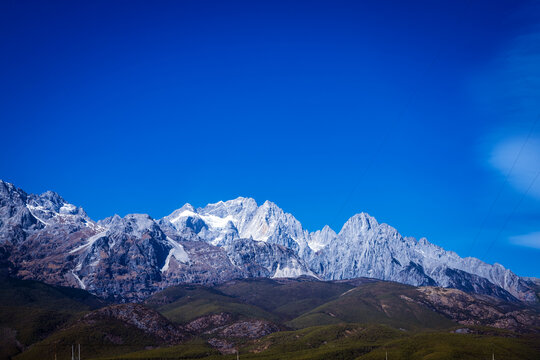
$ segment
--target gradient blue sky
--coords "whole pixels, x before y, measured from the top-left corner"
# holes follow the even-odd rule
[[[362,210],[396,227],[403,235],[423,237],[459,254],[505,265],[520,275],[540,276],[540,178],[540,123],[540,8],[538,2],[524,1],[203,1],[0,1],[0,114],[1,128],[0,177],[32,193],[52,189],[96,218],[143,211],[158,219],[188,202],[196,206],[240,196],[254,197],[260,204],[267,198],[297,217],[310,232],[328,224],[337,231],[349,217]]]

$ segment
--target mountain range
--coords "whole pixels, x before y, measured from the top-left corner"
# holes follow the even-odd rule
[[[403,236],[390,225],[378,223],[376,219],[365,213],[353,215],[337,233],[328,226],[316,232],[308,232],[296,218],[268,200],[259,206],[254,199],[242,197],[197,208],[187,204],[161,219],[154,219],[146,214],[117,215],[97,221],[90,218],[82,208],[69,203],[56,193],[48,191],[40,195],[29,194],[9,183],[0,180],[0,253],[10,275],[22,279],[39,280],[50,284],[81,288],[101,297],[121,302],[140,301],[163,289],[180,284],[199,284],[214,285],[241,278],[292,278],[307,276],[322,280],[340,280],[364,277],[390,281],[417,286],[434,286],[459,289],[471,293],[493,296],[511,302],[538,302],[538,279],[520,277],[498,263],[492,265],[471,257],[463,258],[451,251],[447,251],[423,238],[419,240]]]

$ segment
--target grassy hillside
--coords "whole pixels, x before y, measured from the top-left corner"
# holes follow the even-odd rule
[[[185,323],[202,316],[224,312],[229,313],[239,318],[256,318],[274,321],[278,320],[277,316],[256,306],[244,303],[242,300],[225,294],[218,290],[202,286],[192,285],[182,285],[168,288],[154,295],[145,302],[146,305],[156,310],[175,323]]]
[[[337,298],[307,312],[287,323],[290,327],[298,329],[318,325],[344,323],[362,323],[385,324],[397,328],[402,328],[408,330],[435,329],[450,328],[456,323],[422,305],[409,300],[418,296],[414,287],[391,282],[373,282],[364,284],[348,291]]]
[[[439,333],[425,333],[393,341],[365,355],[358,358],[358,360],[368,360],[383,359],[387,351],[389,359],[434,360],[451,360],[455,359],[464,360],[490,359],[493,353],[496,359],[514,360],[534,360],[540,358],[540,339],[536,337],[524,337],[520,338],[496,336],[488,336],[465,334]]]
[[[312,279],[289,279],[275,280],[263,278],[261,279],[246,279],[229,282],[217,287],[223,293],[229,295],[278,315],[284,319],[291,319],[328,301],[353,288],[353,285],[346,283],[338,283],[317,281]]]
[[[215,349],[211,347],[202,340],[192,340],[184,344],[173,346],[155,349],[139,351],[117,356],[99,358],[99,360],[147,359],[193,359],[216,358],[223,358],[223,356]]]
[[[72,344],[81,344],[81,357],[86,358],[92,357],[117,355],[143,349],[147,346],[163,345],[161,341],[134,327],[117,320],[111,319],[90,323],[77,323],[65,329],[58,331],[46,339],[31,346],[27,351],[14,357],[15,360],[31,360],[54,359],[56,354],[58,360],[67,360],[71,359],[71,348]]]
[[[10,356],[18,353],[24,347],[43,339],[67,322],[75,318],[81,313],[104,306],[105,302],[83,290],[48,285],[37,281],[13,279],[14,278],[0,277],[0,333],[0,359],[6,359]]]
[[[337,325],[318,326],[294,331],[277,332],[250,343],[240,348],[240,359],[265,360],[330,360],[334,359],[345,360],[384,359],[387,351],[389,359],[412,360],[457,360],[490,359],[492,351],[496,354],[496,358],[513,360],[524,359],[530,360],[537,359],[540,354],[540,339],[532,337],[515,338],[502,336],[505,332],[486,335],[458,334],[447,332],[436,332],[410,333],[379,325],[341,324]],[[125,359],[203,359],[207,360],[228,359],[235,359],[237,355],[224,355],[218,354],[202,342],[196,342],[178,346],[126,354],[112,358],[117,360]]]
[[[95,309],[105,305],[105,301],[95,296],[84,290],[66,287],[56,286],[49,285],[38,281],[28,280],[23,280],[6,277],[0,277],[0,286],[2,290],[0,293],[0,305],[10,307],[30,307],[57,311],[60,310],[67,312],[76,312]]]
[[[4,285],[7,290],[0,295],[2,302],[0,336],[4,354],[15,354],[20,350],[16,339],[24,339],[26,345],[34,344],[13,358],[17,360],[53,359],[56,354],[58,360],[71,358],[71,344],[82,343],[82,357],[86,359],[235,359],[236,355],[222,355],[205,341],[216,344],[216,339],[230,343],[222,349],[240,348],[240,359],[339,359],[344,360],[383,359],[387,351],[390,359],[434,360],[459,359],[489,359],[493,350],[499,359],[540,359],[540,335],[523,335],[491,328],[470,328],[473,333],[467,334],[452,333],[456,328],[463,327],[419,302],[421,295],[414,287],[395,283],[379,281],[357,282],[322,282],[309,279],[253,279],[233,281],[213,288],[193,285],[171,287],[156,294],[146,301],[145,305],[158,311],[171,321],[184,324],[205,315],[225,312],[234,315],[224,323],[198,327],[183,327],[182,343],[167,341],[127,323],[124,318],[108,318],[104,309],[143,306],[130,304],[111,306],[81,317],[88,311],[104,303],[81,290],[58,288],[35,282],[23,282],[11,279]],[[279,324],[275,329],[287,329],[256,339],[247,336],[251,323],[247,319],[263,319]],[[246,327],[240,327],[233,333],[220,333],[221,329],[234,323],[241,319]],[[160,327],[152,319],[147,323]],[[98,312],[104,316],[91,317]]]

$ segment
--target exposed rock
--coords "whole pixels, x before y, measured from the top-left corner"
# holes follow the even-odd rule
[[[216,329],[210,333],[217,334],[223,337],[228,338],[256,339],[267,335],[280,330],[276,325],[266,321],[253,319],[251,320],[239,321],[227,326],[220,328]]]
[[[221,327],[231,322],[233,318],[231,314],[225,313],[220,313],[218,314],[212,314],[200,317],[192,321],[185,325],[186,329],[198,334],[202,333],[206,331],[210,331],[210,332],[216,328]]]
[[[207,340],[208,344],[217,349],[223,354],[233,354],[237,352],[236,344],[232,342],[224,339],[215,338],[211,338]]]
[[[501,301],[497,298],[465,293],[461,290],[435,287],[421,287],[417,289],[423,296],[423,303],[438,312],[439,312],[464,325],[481,325],[521,332],[525,331],[528,332],[533,331],[540,332],[540,314],[533,310],[519,305]],[[415,301],[411,299],[405,299],[409,301]]]
[[[173,324],[161,315],[155,311],[138,304],[120,304],[110,306],[97,310],[85,315],[81,321],[92,324],[94,322],[101,320],[114,319],[119,320],[129,325],[131,325],[145,332],[162,340],[166,343],[175,344],[180,342],[186,338],[186,330],[178,325]]]

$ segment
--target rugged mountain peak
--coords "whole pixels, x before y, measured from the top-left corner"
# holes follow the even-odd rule
[[[123,232],[128,234],[132,234],[140,237],[143,233],[152,231],[156,231],[160,228],[153,219],[149,215],[145,214],[128,214],[123,218],[117,217],[113,217],[108,225],[108,230],[116,232]]]
[[[65,227],[69,228],[68,233],[73,233],[84,227],[93,227],[96,225],[86,214],[83,209],[68,203],[59,195],[51,191],[47,191],[41,195],[27,194],[22,190],[17,188],[12,184],[2,181],[0,183],[0,242],[8,241],[13,243],[17,243],[23,240],[36,231],[45,228],[49,229],[67,226]]]
[[[120,221],[121,221],[122,218],[117,214],[114,215],[98,221],[97,224],[100,226],[104,227],[108,227],[111,223],[115,222],[116,223]]]
[[[171,222],[174,222],[174,219],[176,219],[184,214],[187,215],[192,214],[196,214],[196,210],[195,209],[191,204],[187,203],[180,208],[175,210],[170,214],[164,217],[164,219],[166,219]]]
[[[43,228],[44,224],[39,221],[30,211],[26,205],[28,196],[23,190],[16,188],[13,184],[0,180],[0,244],[5,243],[9,243],[16,244],[21,242],[28,236],[28,232]]]
[[[34,200],[35,201],[40,203],[40,205],[45,206],[50,209],[58,212],[63,205],[67,203],[58,193],[51,191],[47,191],[38,196],[33,196]]]
[[[253,198],[238,197],[237,199],[210,204],[202,208],[195,209],[185,206],[175,211],[161,220],[163,226],[170,228],[167,224],[168,221],[177,232],[185,234],[187,230],[191,230],[203,240],[216,245],[223,245],[232,239],[243,238],[261,241],[268,241],[292,248],[296,250],[307,248],[307,233],[296,219],[290,214],[286,213],[274,203],[267,201],[259,207]]]
[[[13,184],[0,180],[0,206],[16,206],[25,204],[28,196],[23,190],[16,187]]]
[[[369,232],[374,232],[377,227],[378,229],[379,224],[375,218],[366,213],[362,212],[353,216],[349,218],[340,231],[339,235],[343,237],[358,238],[365,234]]]
[[[223,202],[224,201],[220,201],[216,203],[207,205],[203,208],[199,208],[198,211],[199,213],[209,215],[213,215],[222,218],[224,218],[228,216],[232,216],[236,218],[242,218],[246,214],[255,211],[258,206],[256,202],[253,198],[239,197],[235,199]]]
[[[31,213],[35,217],[43,224],[47,226],[61,226],[64,224],[69,224],[75,228],[86,226],[89,227],[96,227],[95,221],[91,220],[83,209],[67,202],[57,194],[52,192],[47,192],[41,195],[36,195],[32,194],[28,196],[26,206]]]
[[[308,245],[314,252],[318,252],[333,241],[335,241],[337,237],[337,233],[327,225],[325,225],[322,230],[318,230],[310,234]]]

